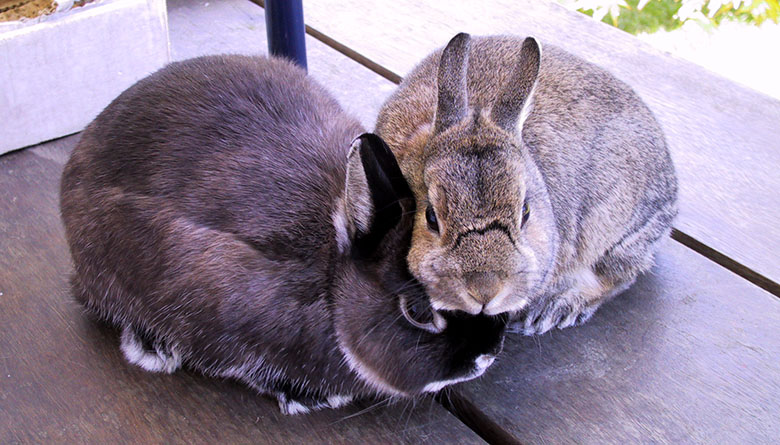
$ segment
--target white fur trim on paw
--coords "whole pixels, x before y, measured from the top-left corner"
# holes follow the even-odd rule
[[[553,319],[552,315],[542,319],[537,325],[536,327],[538,335],[539,334],[543,334],[550,330],[554,325]]]
[[[294,400],[283,400],[278,398],[279,405],[281,412],[285,415],[290,415],[305,414],[310,412],[310,409],[302,404]]]
[[[143,347],[141,340],[130,327],[124,327],[121,337],[120,349],[125,357],[129,362],[138,366],[150,372],[161,372],[170,374],[176,370],[181,366],[181,357],[173,348],[170,355],[166,354],[161,351],[152,352],[146,351]]]
[[[594,314],[597,310],[599,306],[600,305],[594,305],[584,309],[579,315],[577,319],[576,324],[582,324],[588,321]]]
[[[574,311],[567,316],[559,323],[557,327],[560,329],[562,329],[573,326],[576,324],[577,320],[581,313],[579,312]]]
[[[330,408],[339,408],[351,403],[353,399],[353,395],[332,395],[327,398],[327,403]]]
[[[285,393],[280,392],[276,394],[278,405],[282,414],[286,415],[290,415],[305,414],[310,412],[311,408],[304,405],[298,401],[289,399]]]
[[[425,385],[422,392],[430,393],[434,393],[438,392],[445,387],[454,384],[469,380],[469,378],[465,377],[463,378],[431,382]]]

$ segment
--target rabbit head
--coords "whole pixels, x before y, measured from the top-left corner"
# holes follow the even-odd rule
[[[501,348],[506,320],[502,317],[465,317],[461,314],[439,314],[432,311],[423,287],[409,273],[405,257],[415,217],[415,199],[389,147],[378,136],[367,134],[357,139],[351,148],[348,160],[346,190],[341,212],[335,218],[342,256],[335,285],[333,317],[339,348],[350,368],[371,388],[382,394],[405,396],[437,391],[446,385],[475,378],[485,371]]]
[[[556,253],[557,240],[549,197],[542,177],[519,137],[523,122],[532,108],[532,95],[539,69],[541,56],[539,45],[534,38],[525,39],[517,66],[507,72],[503,90],[497,91],[488,103],[470,104],[467,77],[469,66],[469,35],[461,33],[454,37],[442,52],[438,67],[437,105],[432,127],[420,147],[415,166],[408,173],[418,200],[412,244],[408,259],[411,271],[424,285],[435,310],[458,310],[473,314],[492,315],[521,310],[528,302],[526,297],[544,284]]]

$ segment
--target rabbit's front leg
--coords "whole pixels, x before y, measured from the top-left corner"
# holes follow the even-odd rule
[[[590,268],[583,268],[567,277],[568,286],[555,294],[541,299],[539,303],[530,307],[510,329],[528,335],[540,335],[555,327],[560,329],[581,324],[589,320],[601,304],[611,296],[625,289],[628,285],[622,285],[617,288],[613,286],[607,286],[604,281]]]

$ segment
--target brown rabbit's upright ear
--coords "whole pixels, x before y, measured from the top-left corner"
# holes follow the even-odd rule
[[[541,49],[536,39],[531,36],[524,40],[521,50],[520,61],[499,95],[497,103],[493,107],[490,114],[493,121],[499,126],[507,131],[514,133],[517,125],[522,123],[530,112],[532,105],[531,94],[537,80],[541,58]]]
[[[345,212],[348,234],[354,252],[363,256],[368,256],[374,251],[386,234],[398,224],[404,214],[413,214],[415,207],[414,195],[402,174],[395,157],[385,142],[376,134],[366,133],[354,140],[348,155],[345,200]]]
[[[435,118],[434,132],[438,133],[445,130],[465,117],[468,109],[467,78],[467,72],[470,35],[466,33],[460,33],[453,37],[444,49],[441,56],[437,77],[438,85],[438,101]]]

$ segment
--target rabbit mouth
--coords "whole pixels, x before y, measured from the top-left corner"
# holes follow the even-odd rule
[[[405,319],[412,325],[417,328],[436,334],[442,333],[446,329],[447,323],[444,317],[438,312],[432,308],[428,302],[419,298],[412,300],[403,295],[399,299],[400,309]]]

